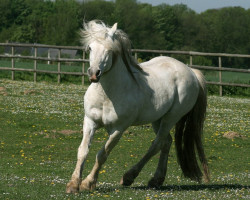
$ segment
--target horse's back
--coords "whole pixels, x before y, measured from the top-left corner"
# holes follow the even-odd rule
[[[189,68],[185,64],[171,57],[163,56],[158,56],[160,57],[156,57],[146,62],[141,63],[140,65],[145,71],[150,73],[151,72],[155,71],[160,70],[161,73],[167,70],[170,70],[170,72],[178,71]]]
[[[148,109],[149,113],[153,113],[152,109],[156,109],[162,115],[168,112],[175,112],[184,111],[188,112],[193,106],[196,101],[198,95],[199,89],[198,81],[194,72],[188,66],[181,62],[173,58],[164,56],[160,56],[152,59],[149,61],[141,64],[142,69],[148,74],[145,76],[146,82],[151,90],[151,97],[145,101],[151,101],[145,105],[152,103],[152,107]]]
[[[166,87],[166,90],[175,90],[173,89],[181,90],[183,89],[188,90],[190,87],[194,89],[194,85],[196,86],[198,82],[195,74],[192,69],[183,63],[173,58],[165,56],[161,56],[152,59],[149,61],[142,63],[141,64],[142,69],[147,73],[146,77],[147,81],[147,83],[153,87],[154,87],[155,84],[159,84],[162,89]]]

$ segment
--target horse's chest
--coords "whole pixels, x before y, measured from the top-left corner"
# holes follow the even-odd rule
[[[114,123],[116,120],[117,122],[118,117],[113,105],[112,106],[112,102],[108,101],[103,100],[105,99],[99,98],[87,98],[89,97],[85,98],[84,106],[85,110],[85,114],[90,118],[97,123],[103,124],[104,125],[108,125]]]
[[[136,103],[134,96],[128,97],[128,95],[124,95],[124,93],[121,93],[117,95],[109,95],[109,96],[101,90],[97,92],[93,92],[93,89],[97,90],[99,88],[95,88],[91,87],[90,90],[87,91],[85,95],[84,102],[85,114],[94,121],[99,124],[106,126],[130,123],[136,117],[137,109]]]

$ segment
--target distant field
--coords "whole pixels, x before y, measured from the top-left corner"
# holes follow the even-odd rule
[[[245,73],[235,72],[222,72],[222,81],[224,82],[237,83],[245,83],[249,84],[250,82],[249,74]],[[62,64],[61,67],[61,71],[66,72],[81,72],[82,70],[82,64],[78,63],[72,63],[71,65],[67,64]],[[39,63],[38,61],[37,68],[39,70],[57,71],[57,64],[53,64],[53,63],[49,65],[44,62],[45,63]],[[204,73],[205,76],[207,81],[219,81],[219,73],[217,72],[205,70]],[[15,62],[15,66],[16,68],[33,69],[34,67],[34,63],[32,62]],[[0,61],[0,67],[11,67],[11,62],[9,61]],[[5,71],[1,71],[1,73],[0,77],[2,77],[6,75],[7,74],[3,72]],[[87,65],[86,63],[86,67],[87,69]]]
[[[233,72],[222,72],[222,82],[231,83],[239,83],[250,84],[250,75],[249,73]],[[209,71],[205,71],[204,73],[207,81],[210,81],[219,82],[219,73],[217,72]]]
[[[77,149],[81,141],[82,136],[81,132],[83,116],[83,95],[87,88],[79,84],[57,84],[42,82],[37,83],[22,81],[13,81],[5,79],[0,79],[0,186],[0,199],[17,199],[21,200],[32,199],[120,199],[128,200],[133,199],[191,199],[249,199],[250,189],[249,171],[250,155],[249,143],[250,121],[249,98],[237,98],[209,96],[207,116],[204,129],[204,136],[205,148],[211,172],[211,182],[207,184],[199,184],[184,178],[177,163],[174,146],[172,146],[168,163],[168,172],[163,187],[157,190],[146,188],[147,182],[152,176],[155,170],[159,156],[158,154],[146,165],[142,172],[131,187],[123,187],[119,185],[119,181],[125,171],[138,161],[146,151],[154,137],[151,125],[131,127],[125,132],[121,140],[110,156],[100,172],[98,185],[96,190],[91,192],[85,192],[75,195],[65,194],[65,188],[75,166]],[[95,155],[107,139],[106,131],[102,129],[95,134],[83,175],[87,175],[93,165]],[[230,131],[235,138],[228,139],[223,136]]]
[[[66,64],[68,65],[62,64],[61,67],[61,71],[77,72],[81,72],[82,68],[82,64],[78,63],[73,63],[71,64]],[[42,62],[37,62],[37,69],[44,70],[53,71],[57,71],[57,64],[53,63],[49,65],[45,62],[41,63]],[[34,67],[34,62],[15,62],[15,66],[16,68],[33,69]],[[11,62],[9,61],[0,61],[0,67],[11,67]]]
[[[64,64],[63,62],[61,65],[61,71],[64,72],[82,72],[82,64],[78,63]],[[56,71],[58,71],[58,67],[57,63],[51,63],[49,66],[46,62],[40,63],[42,62],[38,62],[37,65],[37,70]],[[37,79],[39,81],[57,82],[57,74],[39,73],[38,72]],[[17,72],[16,70],[15,75],[15,80],[24,80],[33,81],[33,73],[31,72]],[[62,82],[66,82],[81,83],[81,78],[80,76],[70,75],[61,75],[61,78]],[[34,63],[32,62],[27,62],[21,61],[23,62],[17,62],[16,60],[15,64],[15,68],[32,69],[34,68]],[[7,78],[11,79],[11,71],[1,71],[0,69],[0,78]],[[11,62],[9,61],[0,61],[0,67],[11,67]]]
[[[250,84],[250,75],[246,73],[234,72],[222,72],[222,82],[231,83],[237,83]],[[250,88],[242,88],[236,87],[226,86],[223,93],[226,95],[233,95],[250,96]],[[69,64],[61,63],[61,72],[82,72],[82,63],[73,63]],[[37,78],[38,81],[57,82],[57,74],[38,73]],[[45,62],[38,62],[37,67],[38,70],[57,71],[58,67],[56,63],[53,63],[49,65]],[[33,72],[15,72],[15,80],[24,80],[33,81]],[[219,82],[219,73],[214,71],[202,70],[205,76],[207,81]],[[72,75],[61,75],[62,82],[81,83],[81,77]],[[21,60],[15,62],[15,68],[33,69],[34,63],[26,61],[19,61]],[[212,94],[218,94],[219,86],[209,85],[207,90]],[[0,71],[0,78],[11,78],[11,71]],[[11,61],[1,60],[0,63],[0,67],[11,67]],[[87,69],[88,65],[86,62],[85,73]],[[87,85],[88,83],[87,78],[85,81]]]

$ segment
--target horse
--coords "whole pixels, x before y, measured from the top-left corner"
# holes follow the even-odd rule
[[[99,172],[111,151],[116,145],[120,139],[124,131],[130,126],[142,125],[152,123],[153,130],[156,135],[155,139],[142,159],[125,173],[121,179],[120,183],[125,186],[130,186],[148,161],[156,154],[160,151],[160,156],[157,168],[153,177],[148,181],[148,186],[152,188],[158,188],[162,186],[166,175],[169,151],[173,140],[170,131],[175,126],[175,143],[178,162],[183,172],[184,176],[201,183],[202,179],[209,182],[209,173],[208,166],[202,142],[202,134],[206,111],[207,103],[206,83],[204,77],[200,71],[191,68],[179,61],[173,58],[164,56],[156,57],[139,65],[132,55],[131,50],[131,43],[126,33],[118,28],[116,22],[112,27],[106,26],[103,21],[93,20],[94,21],[84,22],[83,28],[80,32],[83,45],[89,52],[89,67],[87,71],[88,76],[91,83],[84,96],[84,107],[85,113],[83,127],[83,137],[80,145],[78,149],[76,166],[71,178],[66,187],[66,193],[76,193],[85,190],[95,190]],[[102,149],[97,153],[95,163],[91,172],[83,181],[81,177],[85,161],[88,154],[92,139],[95,131],[101,127],[105,127],[109,137]],[[204,176],[200,167],[200,162],[204,172]]]

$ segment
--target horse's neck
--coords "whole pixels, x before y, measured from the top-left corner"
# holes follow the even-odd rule
[[[118,56],[116,61],[113,65],[109,71],[104,74],[103,75],[100,80],[100,84],[107,95],[121,95],[122,93],[125,94],[129,91],[136,89],[136,82],[126,68],[125,64],[123,62],[122,58],[119,56]]]

